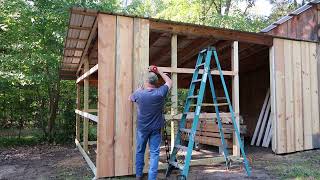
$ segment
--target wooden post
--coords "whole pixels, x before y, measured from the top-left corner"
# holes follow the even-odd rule
[[[83,148],[85,152],[88,152],[88,132],[89,120],[88,118],[84,118],[83,127]],[[85,79],[84,80],[84,107],[83,111],[87,112],[89,108],[89,79],[87,78]],[[84,72],[90,71],[89,70],[89,66],[88,57],[84,57],[86,58],[84,64]]]
[[[270,47],[269,51],[270,77],[270,93],[271,111],[271,115],[270,113],[271,119],[271,132],[269,133],[272,133],[272,143],[271,145],[273,152],[276,152],[276,147],[277,131],[277,118],[276,113],[277,115],[276,100],[276,81],[275,62],[275,53],[274,46]]]
[[[232,102],[234,110],[236,117],[236,122],[237,126],[239,129],[240,131],[239,115],[240,115],[239,96],[239,65],[238,46],[238,41],[234,41],[232,45],[232,60],[231,58],[232,64],[232,72],[233,70],[235,74],[232,79]],[[240,156],[240,148],[235,132],[233,134],[233,155],[236,156]]]
[[[97,138],[97,158],[96,162],[97,172],[97,178],[106,177],[110,177],[114,176],[115,171],[114,166],[114,132],[115,110],[115,66],[116,26],[116,16],[109,15],[103,14],[99,14],[97,18],[98,22],[98,62],[99,66],[98,81],[98,98],[99,116]]]
[[[149,65],[149,20],[137,18],[134,18],[134,31],[133,36],[134,41],[133,52],[133,91],[137,89],[139,86],[143,85],[144,76],[147,69]],[[135,167],[136,145],[136,131],[137,111],[137,107],[135,103],[133,110],[133,136],[132,134],[133,144],[132,148],[133,152],[133,161],[132,159],[133,166],[133,170],[135,173]],[[147,159],[148,153],[146,153],[145,159]],[[149,161],[145,161],[147,166]]]
[[[79,114],[76,114],[76,138],[80,143],[80,118],[81,118]],[[76,103],[76,107],[79,111],[81,107],[80,103],[81,103],[80,97],[81,97],[80,93],[81,93],[80,89],[80,85],[78,83],[77,85],[77,94]]]
[[[172,73],[172,79],[173,83],[171,93],[171,103],[172,101],[171,108],[171,115],[175,115],[177,114],[178,102],[178,90],[177,77],[177,73]],[[171,68],[177,68],[177,35],[175,34],[173,34],[171,38]],[[171,151],[173,150],[175,138],[175,121],[173,120],[172,119],[170,124],[171,126]]]

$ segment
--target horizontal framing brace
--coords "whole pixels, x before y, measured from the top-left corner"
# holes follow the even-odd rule
[[[98,69],[98,64],[93,67],[88,71],[78,78],[76,82],[77,83],[81,82],[82,80],[88,77],[92,74],[95,73]]]
[[[200,119],[204,119],[217,118],[216,113],[201,113],[199,117]],[[182,114],[173,115],[169,114],[166,114],[165,117],[166,120],[180,120],[182,116]],[[223,118],[227,117],[231,117],[231,114],[229,113],[219,113],[220,117]],[[186,119],[193,119],[194,117],[194,113],[191,113],[187,115]],[[235,114],[236,117],[240,116],[238,115],[240,114]]]
[[[89,157],[81,146],[78,140],[76,139],[75,138],[75,143],[80,152],[86,161],[92,171],[95,176],[96,176],[96,167]]]
[[[88,141],[88,145],[96,145],[97,143],[97,141]],[[80,142],[81,145],[83,145],[83,142]]]
[[[195,70],[196,69],[188,68],[180,68],[164,67],[159,67],[157,68],[164,72],[179,73],[193,74]],[[237,74],[238,74],[238,72],[232,71],[222,71],[223,75],[234,76]],[[214,75],[220,75],[218,70],[211,70],[211,74]],[[200,69],[199,72],[199,74],[203,74],[204,73],[203,69]]]
[[[89,119],[98,123],[98,116],[90,114],[91,113],[84,112],[79,110],[75,110],[75,113],[81,115],[81,116]]]

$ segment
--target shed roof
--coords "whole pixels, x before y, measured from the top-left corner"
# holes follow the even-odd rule
[[[309,2],[297,9],[287,15],[280,18],[280,19],[261,30],[262,33],[266,33],[270,31],[280,25],[286,22],[292,18],[292,17],[300,14],[311,8],[312,6],[320,3],[320,0],[314,0],[310,2]]]
[[[87,55],[89,49],[96,48],[93,42],[96,38],[97,32],[97,17],[99,13],[105,14],[131,17],[148,19],[150,22],[150,31],[157,32],[161,32],[181,35],[186,36],[192,36],[206,38],[212,38],[222,40],[232,40],[241,42],[271,46],[272,44],[272,36],[261,33],[255,33],[207,26],[163,20],[150,18],[131,16],[121,14],[117,14],[89,9],[79,8],[71,8],[68,28],[64,46],[63,56],[60,73],[62,79],[76,79],[76,74],[80,71],[85,55]],[[90,65],[92,66],[98,62],[90,61]],[[151,34],[150,36],[150,42],[152,39]]]

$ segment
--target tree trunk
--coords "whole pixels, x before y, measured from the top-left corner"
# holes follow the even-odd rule
[[[230,10],[231,4],[231,0],[227,0],[226,3],[226,8],[224,14],[224,15],[228,15]]]
[[[19,130],[18,137],[20,140],[21,136],[21,132],[23,125],[23,121],[21,116],[19,119]]]
[[[61,82],[60,76],[58,80],[52,89],[52,93],[50,93],[51,95],[49,104],[50,104],[49,110],[48,127],[48,138],[49,142],[51,142],[53,141],[54,129],[55,122],[57,114],[58,109],[58,105],[60,94],[60,80]]]

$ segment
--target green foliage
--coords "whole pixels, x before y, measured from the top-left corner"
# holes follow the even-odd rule
[[[20,131],[17,129],[0,129],[1,134],[0,139],[0,148],[4,148],[18,146],[30,145],[34,145],[40,143],[44,141],[44,139],[42,135],[40,130],[36,129],[31,129],[33,130],[27,129]]]
[[[105,11],[117,11],[121,8],[119,0],[101,1],[97,2],[93,1],[73,0],[1,0],[0,7],[0,83],[0,128],[38,128],[42,129],[44,135],[50,142],[55,141],[64,141],[72,139],[74,134],[75,116],[74,112],[75,106],[75,82],[61,81],[59,75],[60,62],[63,49],[63,41],[65,36],[70,7],[76,6],[97,9]]]
[[[155,1],[147,0],[135,0],[128,7],[124,9],[124,13],[147,17],[151,17],[168,20],[211,26],[223,28],[227,28],[246,31],[257,32],[266,26],[268,22],[266,18],[257,16],[251,15],[237,8],[238,4],[245,1],[248,8],[252,7],[252,2],[247,0],[242,0],[238,1],[234,0],[224,0],[220,1],[214,0],[153,0]],[[231,13],[230,11],[231,7],[233,9]]]

